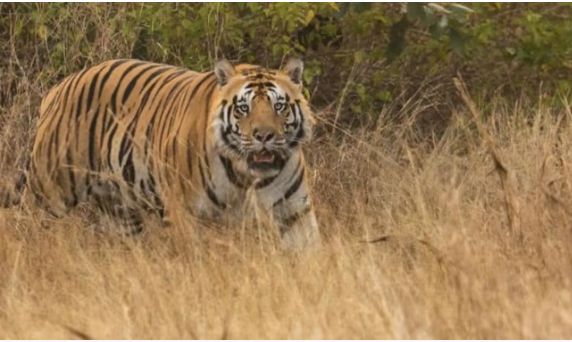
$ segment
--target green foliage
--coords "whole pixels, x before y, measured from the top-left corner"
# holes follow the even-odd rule
[[[427,28],[434,39],[439,39],[444,34],[448,35],[452,50],[460,54],[464,52],[464,40],[459,30],[459,26],[467,21],[470,14],[475,12],[463,5],[452,3],[441,5],[434,3],[407,3],[407,13],[410,20],[419,20],[423,26]]]
[[[518,3],[293,3],[0,3],[0,72],[39,79],[44,87],[49,87],[65,75],[105,59],[132,57],[182,65],[199,70],[211,69],[215,60],[224,57],[236,62],[254,62],[271,67],[279,67],[288,56],[302,56],[306,63],[305,82],[307,87],[306,92],[316,106],[324,106],[343,98],[341,122],[353,122],[362,118],[369,120],[385,105],[395,102],[404,91],[418,87],[431,79],[446,79],[461,70],[470,86],[479,90],[498,89],[517,91],[530,88],[530,81],[544,81],[543,88],[567,92],[572,88],[568,76],[572,63],[572,27],[570,4]]]

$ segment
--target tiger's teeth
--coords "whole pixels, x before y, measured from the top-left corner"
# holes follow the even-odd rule
[[[262,162],[269,163],[273,162],[275,158],[273,154],[269,152],[265,151],[260,151],[262,152],[255,153],[253,154],[253,158],[254,162]]]

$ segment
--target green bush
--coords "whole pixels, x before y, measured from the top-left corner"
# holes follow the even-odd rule
[[[539,81],[547,92],[557,91],[566,96],[571,87],[568,75],[571,67],[572,27],[569,4],[521,3],[465,3],[461,5],[446,3],[5,3],[0,5],[0,74],[4,80],[0,87],[0,106],[10,106],[15,88],[25,77],[38,95],[67,74],[106,59],[131,57],[181,65],[200,70],[211,68],[215,60],[224,57],[236,62],[253,62],[277,68],[287,56],[297,55],[305,59],[307,93],[316,107],[337,108],[332,115],[338,124],[371,125],[385,106],[404,109],[414,95],[430,103],[451,101],[455,95],[450,78],[460,71],[474,94],[537,97]]]

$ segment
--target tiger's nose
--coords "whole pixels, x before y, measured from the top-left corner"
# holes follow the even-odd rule
[[[255,139],[263,143],[264,143],[272,139],[275,135],[275,133],[269,130],[259,129],[255,128],[253,132],[253,135]]]

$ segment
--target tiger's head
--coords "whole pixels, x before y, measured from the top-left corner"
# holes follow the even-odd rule
[[[301,146],[312,138],[313,114],[302,92],[303,88],[302,84],[303,62],[298,59],[290,59],[281,70],[271,70],[251,65],[239,65],[235,68],[226,60],[218,61],[214,70],[219,86],[220,99],[212,126],[215,145],[218,153],[227,158],[231,159],[238,170],[259,177],[269,177],[277,174],[293,154],[298,152]]]

